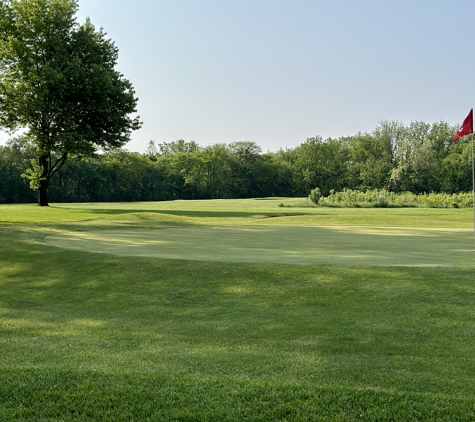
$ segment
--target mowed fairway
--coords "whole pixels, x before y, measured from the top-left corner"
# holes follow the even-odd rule
[[[347,421],[473,420],[475,412],[475,250],[472,209],[330,209],[305,207],[304,199],[227,200],[116,204],[56,204],[46,209],[30,205],[0,205],[0,420],[197,421]]]

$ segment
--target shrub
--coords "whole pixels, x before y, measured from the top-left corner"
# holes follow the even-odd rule
[[[320,199],[322,195],[320,190],[317,186],[316,188],[312,189],[308,197],[310,201],[316,205],[318,205]]]
[[[413,207],[417,206],[424,207],[435,207],[456,208],[473,207],[473,202],[472,193],[460,193],[456,194],[438,193],[425,193],[417,195],[410,192],[406,192],[396,193],[381,189],[368,190],[364,192],[350,189],[345,189],[340,192],[331,191],[329,197],[320,197],[318,201],[319,205],[330,207]],[[312,200],[309,194],[310,201]]]

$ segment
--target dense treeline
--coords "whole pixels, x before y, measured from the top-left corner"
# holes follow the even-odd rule
[[[346,189],[360,190],[383,189],[393,192],[411,192],[415,194],[434,192],[455,193],[472,191],[470,143],[465,141],[451,142],[457,128],[444,122],[432,124],[416,121],[406,126],[398,122],[384,121],[373,132],[335,139],[309,138],[296,148],[264,153],[254,142],[246,141],[205,146],[181,140],[156,145],[152,140],[144,154],[120,150],[105,153],[99,157],[83,159],[71,158],[51,181],[49,193],[51,202],[114,201],[145,201],[179,199],[236,198],[275,196],[307,196],[312,188],[319,187],[323,196]],[[35,202],[37,193],[31,190],[23,177],[33,156],[29,151],[28,143],[17,139],[0,148],[0,203]]]

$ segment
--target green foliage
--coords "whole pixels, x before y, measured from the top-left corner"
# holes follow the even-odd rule
[[[29,185],[32,190],[37,190],[40,188],[41,182],[47,180],[43,175],[43,168],[37,164],[37,159],[30,159],[30,166],[32,167],[26,169],[24,174],[22,174],[22,177],[29,181]]]
[[[453,127],[444,122],[435,123],[431,125],[424,122],[417,121],[411,123],[408,127],[404,129],[404,135],[397,145],[397,150],[395,156],[395,165],[392,171],[391,178],[393,189],[397,191],[410,191],[415,193],[440,192],[442,188],[446,183],[444,181],[446,174],[443,163],[444,159],[455,146],[452,141],[456,127]]]
[[[352,177],[353,184],[357,180],[357,185],[362,189],[374,188],[379,189],[388,188],[390,175],[393,165],[393,161],[392,146],[389,140],[380,135],[359,134],[350,140],[349,159],[348,169]]]
[[[22,175],[25,171],[28,164],[28,160],[31,158],[27,151],[22,150],[21,146],[14,142],[10,142],[4,146],[0,146],[0,203],[28,202],[34,199],[28,186],[22,178]]]
[[[193,141],[187,142],[182,139],[172,142],[165,142],[158,145],[159,153],[163,155],[171,155],[177,153],[191,153],[199,151],[201,148],[197,143]],[[154,149],[153,140],[151,145],[149,142],[149,146]]]
[[[384,190],[368,190],[364,192],[357,190],[345,189],[341,192],[333,192],[327,197],[320,198],[320,205],[325,206],[364,207],[374,207],[378,208],[393,207],[410,207],[419,206],[423,207],[460,208],[473,206],[473,193],[467,193],[451,194],[439,193],[421,194],[417,195],[410,192],[395,193]]]
[[[297,147],[295,152],[294,173],[294,182],[297,187],[297,192],[302,195],[306,195],[314,186],[319,186],[323,195],[327,195],[331,189],[339,190],[345,187],[346,177],[345,178],[347,154],[348,150],[343,142],[337,140],[329,139],[325,141],[320,137],[308,138],[306,142]]]
[[[451,195],[472,191],[471,160],[471,144],[463,141],[454,144],[451,139],[455,129],[443,122],[432,125],[416,121],[407,126],[389,121],[383,122],[372,132],[344,138],[323,140],[319,137],[311,138],[296,148],[264,153],[254,142],[245,141],[228,144],[220,143],[203,147],[192,141],[178,140],[157,145],[150,140],[145,155],[117,149],[80,161],[80,156],[68,157],[69,165],[60,169],[53,164],[58,177],[50,182],[50,196],[52,201],[116,201],[267,197],[304,197],[317,185],[329,204],[384,207],[399,206],[470,206],[470,200],[459,197],[421,200],[408,194],[419,195],[426,194],[430,199],[432,194]],[[15,167],[15,174],[25,172],[24,163],[29,163],[36,146],[29,138],[15,141],[16,153],[22,157],[18,160],[10,161],[8,148],[0,150],[0,161],[10,162],[7,168]],[[66,158],[52,152],[35,165],[28,175],[38,183],[45,179],[44,172],[34,171]],[[352,199],[344,190],[367,193],[368,198]],[[3,189],[12,192],[13,178],[4,176]],[[30,195],[16,196],[16,201],[30,201]],[[0,196],[0,201],[7,202],[12,196]],[[368,193],[378,191],[376,196]]]
[[[308,198],[313,204],[318,205],[320,199],[322,195],[320,190],[318,187],[311,190],[309,195]]]
[[[21,128],[32,141],[32,151],[38,160],[35,165],[41,167],[41,172],[35,167],[27,176],[32,182],[32,186],[39,189],[39,205],[47,205],[47,191],[50,179],[64,164],[69,157],[91,157],[97,150],[121,147],[129,140],[130,131],[140,128],[139,118],[130,118],[130,114],[135,112],[137,100],[132,84],[114,69],[118,56],[118,51],[112,41],[107,39],[102,30],[97,31],[89,20],[79,26],[74,18],[78,8],[76,0],[33,0],[11,1],[1,0],[0,36],[0,126],[13,132]]]

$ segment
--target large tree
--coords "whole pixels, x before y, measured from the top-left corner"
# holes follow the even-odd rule
[[[294,176],[299,195],[304,195],[309,193],[313,188],[318,187],[325,197],[333,190],[339,191],[346,186],[346,166],[348,150],[344,139],[336,140],[330,138],[324,141],[321,137],[317,136],[308,139],[295,150]]]
[[[48,205],[48,186],[51,178],[64,164],[69,157],[82,157],[93,156],[97,151],[121,147],[129,140],[130,133],[141,125],[137,117],[130,117],[136,110],[137,99],[132,84],[115,69],[118,56],[118,49],[102,30],[97,31],[89,20],[79,26],[75,17],[78,7],[77,0],[0,0],[0,126],[12,133],[20,130],[29,141],[32,150],[37,158],[27,176],[33,188],[38,190],[38,205]]]

